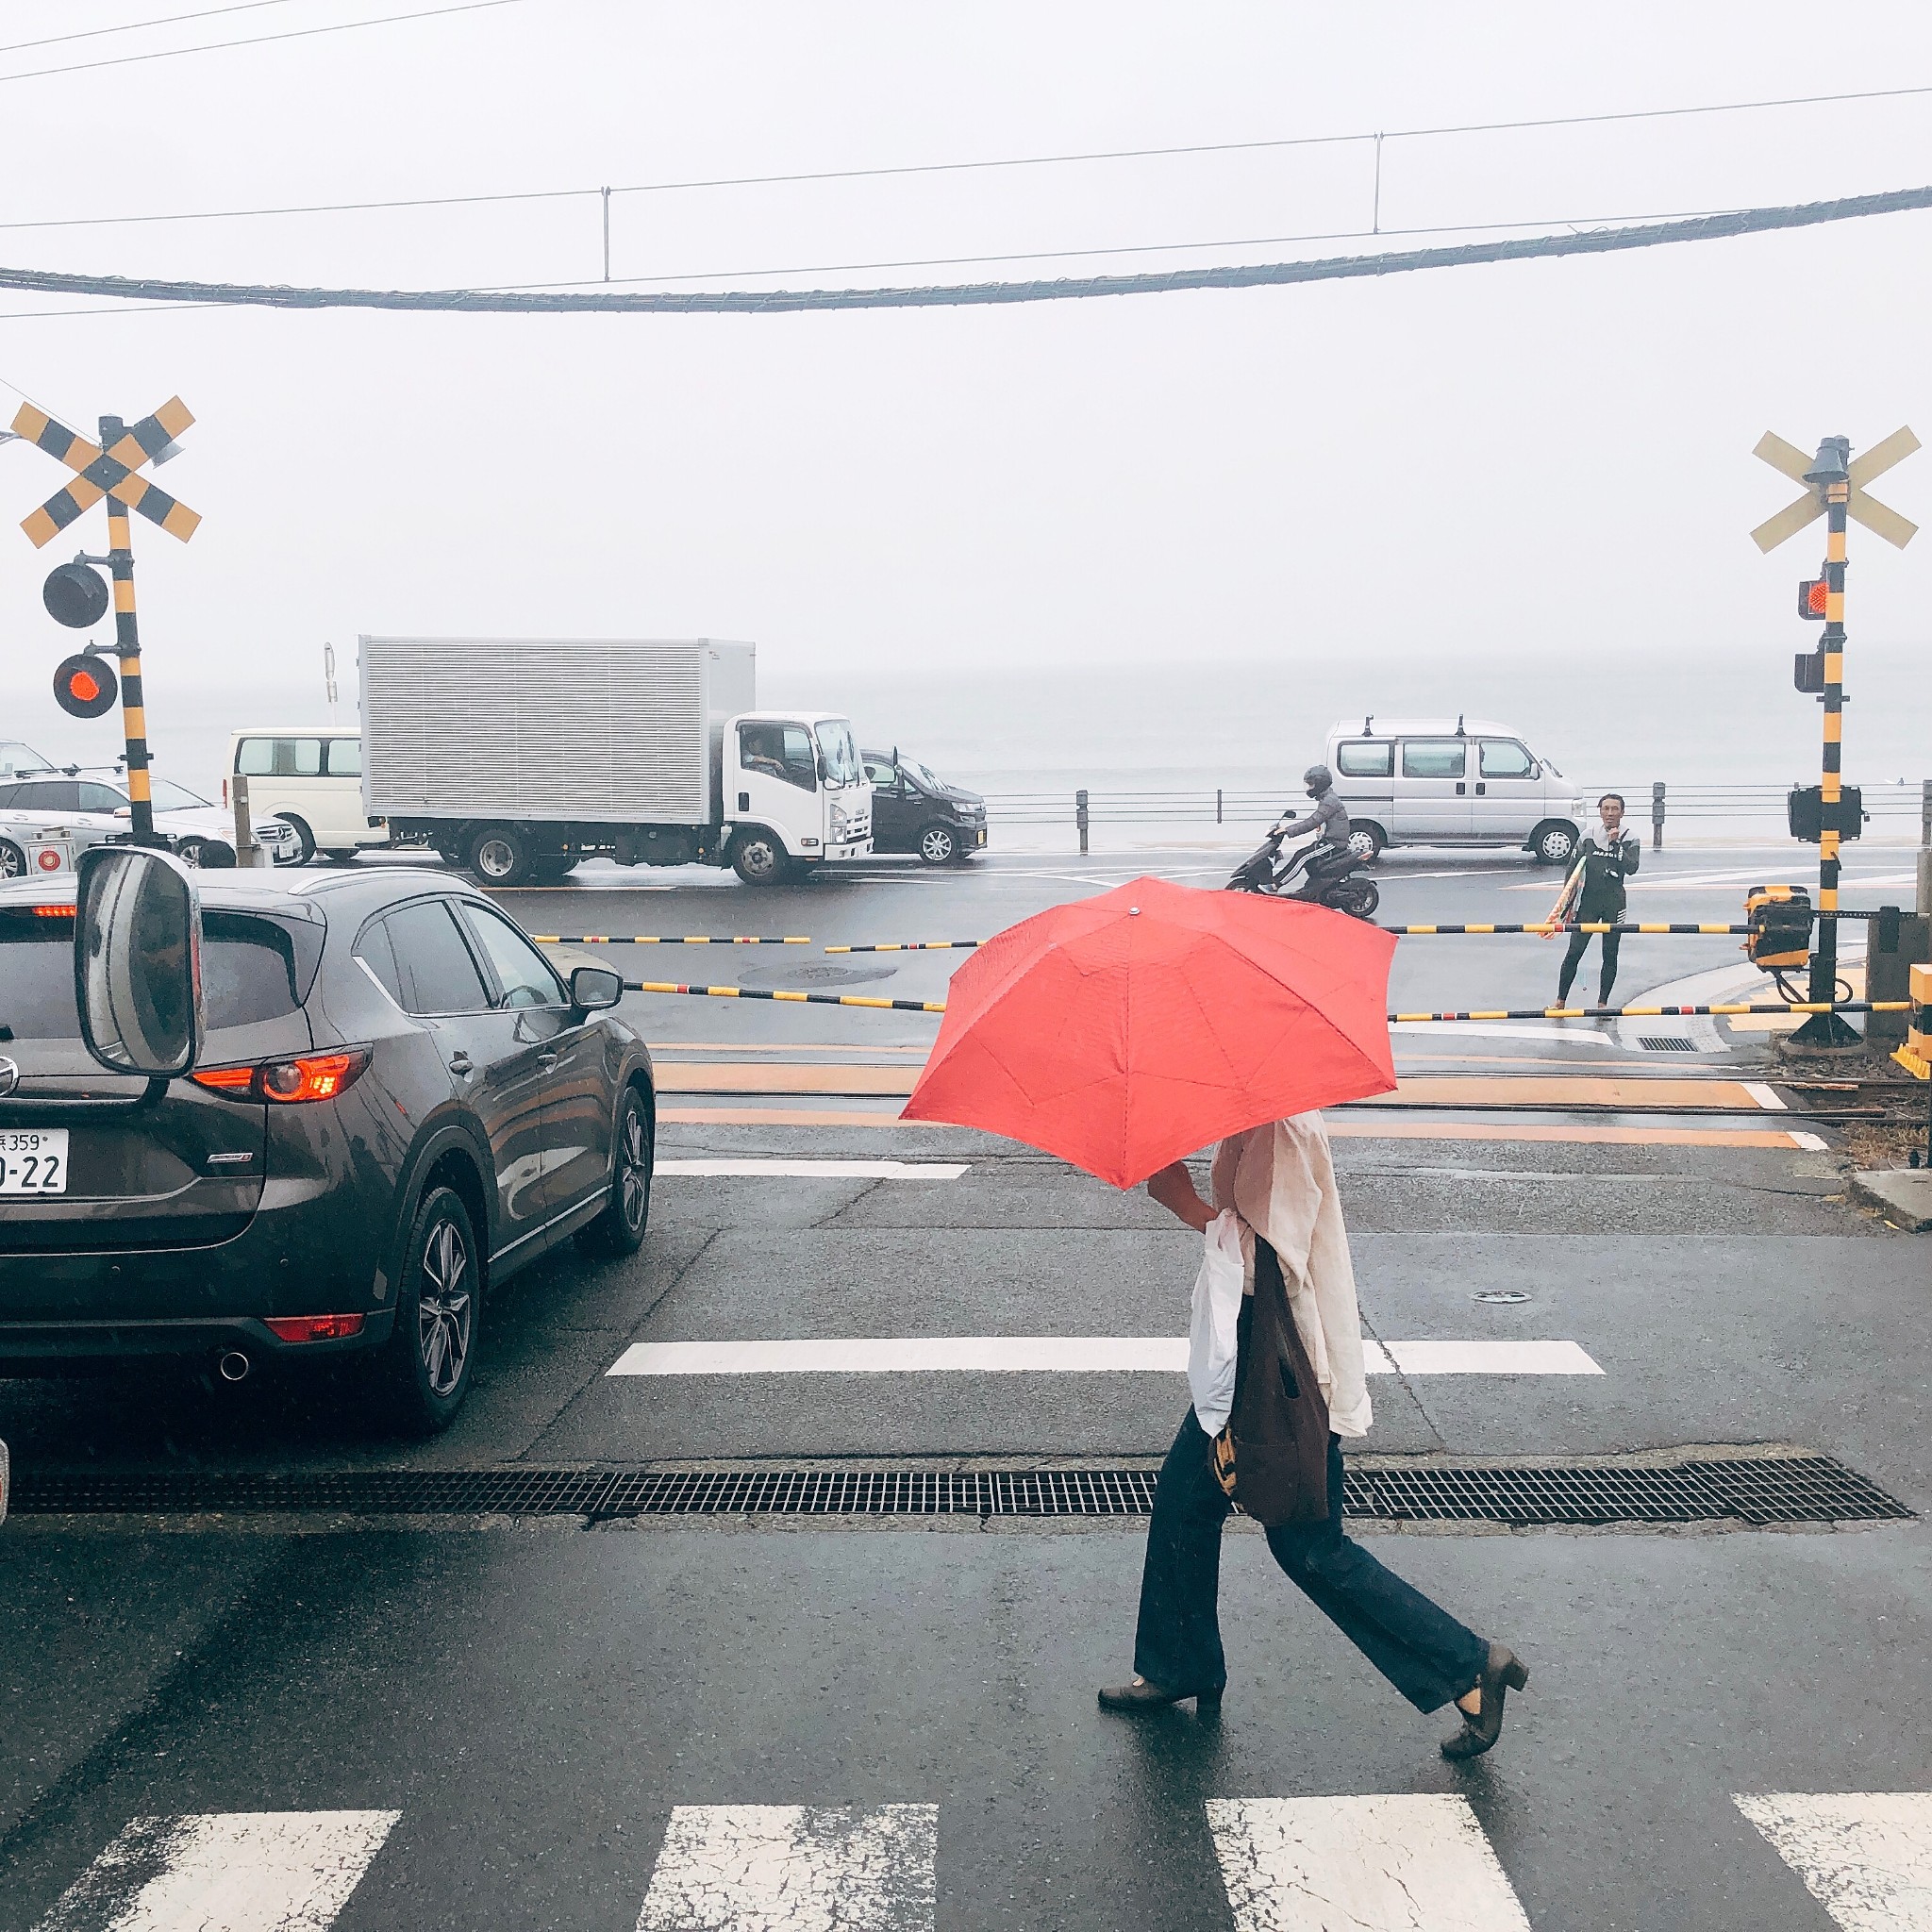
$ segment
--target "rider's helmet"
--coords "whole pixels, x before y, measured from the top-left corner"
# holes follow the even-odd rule
[[[1304,774],[1304,783],[1310,795],[1318,796],[1333,788],[1333,776],[1327,764],[1318,763],[1307,768]]]

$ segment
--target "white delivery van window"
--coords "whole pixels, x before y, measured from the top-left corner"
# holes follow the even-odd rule
[[[741,766],[808,791],[817,790],[817,762],[811,736],[802,725],[770,721],[749,721],[740,724]]]
[[[322,741],[318,738],[291,739],[244,739],[238,749],[236,772],[243,776],[320,776],[322,770]]]
[[[1523,745],[1513,741],[1483,740],[1480,744],[1479,758],[1480,775],[1485,778],[1527,778],[1533,774],[1534,760]]]
[[[1436,740],[1405,740],[1402,748],[1402,772],[1406,778],[1462,778],[1465,772],[1465,741],[1457,739]]]
[[[360,777],[362,770],[359,738],[339,738],[327,741],[326,755],[327,775],[334,777]]]
[[[1390,777],[1393,770],[1393,743],[1387,741],[1350,741],[1339,746],[1336,762],[1341,775],[1355,777]]]

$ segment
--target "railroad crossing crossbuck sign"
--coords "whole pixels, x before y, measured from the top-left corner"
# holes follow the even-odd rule
[[[1917,525],[1865,492],[1863,485],[1885,473],[1922,447],[1910,427],[1902,427],[1851,462],[1846,469],[1850,486],[1846,515],[1901,550],[1917,532]],[[1768,553],[1826,513],[1825,492],[1812,486],[1809,473],[1815,469],[1815,459],[1770,431],[1764,434],[1752,454],[1806,488],[1803,495],[1750,533],[1762,553]]]
[[[105,496],[115,498],[183,541],[192,537],[201,520],[197,514],[137,472],[167,448],[195,419],[177,396],[126,430],[107,451],[58,424],[30,404],[24,404],[12,421],[13,433],[38,445],[76,473],[75,478],[23,522],[22,527],[36,547],[42,547]]]

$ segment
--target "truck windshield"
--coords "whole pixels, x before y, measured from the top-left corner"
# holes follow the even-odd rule
[[[817,739],[824,759],[827,781],[835,785],[858,783],[862,775],[858,754],[849,723],[843,720],[826,720],[816,726]]]

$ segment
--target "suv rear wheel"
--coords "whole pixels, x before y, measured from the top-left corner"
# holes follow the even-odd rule
[[[925,864],[935,866],[952,863],[958,855],[958,841],[955,829],[941,822],[932,822],[922,828],[918,840],[919,856]]]
[[[393,1333],[375,1359],[379,1398],[386,1420],[408,1434],[428,1435],[446,1427],[461,1407],[472,1382],[478,1327],[480,1275],[477,1241],[468,1209],[458,1192],[446,1186],[432,1189],[419,1207],[404,1246]]]

